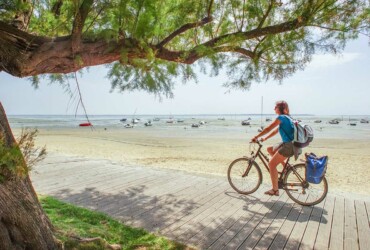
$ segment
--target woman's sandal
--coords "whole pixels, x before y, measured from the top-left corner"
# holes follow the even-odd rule
[[[275,190],[271,189],[271,190],[266,191],[264,194],[272,196],[274,195],[275,196],[279,196],[279,190]]]

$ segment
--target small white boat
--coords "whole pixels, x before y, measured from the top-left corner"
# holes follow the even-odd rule
[[[139,119],[132,119],[132,124],[136,124],[139,123]]]
[[[126,128],[131,128],[135,127],[131,124],[128,123],[123,126]]]
[[[143,124],[146,126],[152,126],[152,124],[150,120],[146,122]]]
[[[246,126],[250,125],[250,121],[248,120],[243,120],[241,123],[241,125]]]
[[[160,118],[154,118],[153,121],[160,121]]]
[[[361,119],[360,122],[361,123],[369,123],[369,121],[365,119]]]
[[[200,121],[199,124],[201,125],[205,125],[207,123],[204,121]]]
[[[172,119],[170,119],[166,121],[166,123],[170,123],[170,124],[174,123],[174,120]]]
[[[331,120],[330,119],[329,124],[339,124],[339,120],[335,119]]]

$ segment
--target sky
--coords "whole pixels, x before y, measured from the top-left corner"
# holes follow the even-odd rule
[[[162,96],[162,100],[155,96],[141,91],[122,93],[110,91],[110,83],[106,76],[106,68],[102,66],[93,67],[78,80],[88,115],[101,115],[160,114],[164,115],[189,114],[261,114],[261,100],[263,96],[263,113],[272,115],[275,102],[283,99],[289,103],[291,114],[335,115],[370,115],[370,48],[368,38],[362,37],[357,40],[348,43],[346,49],[339,55],[315,55],[313,59],[305,69],[284,80],[282,84],[274,81],[253,84],[248,91],[236,90],[229,90],[221,85],[227,81],[227,77],[224,73],[216,77],[211,77],[202,74],[198,74],[198,83],[190,82],[184,85],[180,81],[175,84],[174,98],[170,99]],[[60,85],[41,82],[39,89],[34,89],[28,80],[14,77],[4,72],[0,72],[0,101],[3,105],[8,115],[75,115],[76,104]],[[81,106],[78,110],[78,114],[83,114]]]

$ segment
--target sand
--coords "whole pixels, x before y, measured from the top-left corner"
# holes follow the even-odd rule
[[[136,165],[151,167],[175,169],[185,171],[212,174],[226,176],[227,169],[230,163],[235,159],[249,154],[250,147],[248,142],[254,134],[238,133],[202,133],[202,130],[180,129],[171,131],[156,129],[149,130],[144,128],[124,129],[115,128],[106,130],[98,128],[93,131],[88,128],[71,128],[65,129],[49,128],[40,128],[36,143],[37,147],[46,145],[48,153],[69,156],[77,156],[98,159],[106,159],[123,164]],[[329,185],[329,191],[335,193],[351,193],[366,197],[370,196],[370,139],[334,139],[316,138],[304,152],[314,152],[318,155],[329,155],[329,164],[327,174]],[[278,142],[278,137],[266,141],[266,145]],[[20,133],[20,129],[12,129],[15,136]],[[264,176],[264,183],[269,182],[268,175]],[[265,167],[260,163],[261,168]]]

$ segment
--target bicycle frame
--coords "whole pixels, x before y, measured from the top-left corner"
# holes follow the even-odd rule
[[[249,164],[245,172],[242,176],[243,177],[247,176],[250,170],[252,163],[256,160],[257,156],[261,161],[265,167],[268,172],[270,172],[269,169],[268,165],[269,159],[261,150],[263,145],[259,141],[254,142],[259,145],[256,153],[254,154],[253,150],[251,153],[251,156]],[[289,163],[290,157],[288,157],[283,167],[283,168],[282,172],[278,172],[279,177],[278,179],[279,187],[282,185],[283,179],[285,175],[290,168],[293,168],[293,171],[298,178],[302,183],[305,183],[305,181],[296,171]]]

